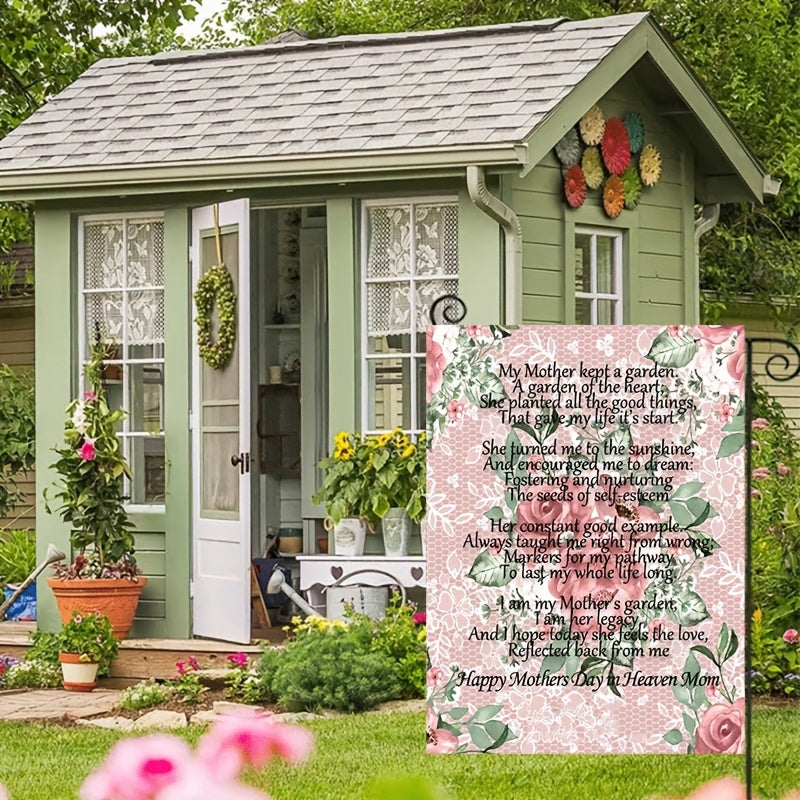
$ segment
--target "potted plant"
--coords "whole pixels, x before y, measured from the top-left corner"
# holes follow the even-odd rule
[[[98,670],[108,672],[112,661],[117,655],[119,643],[114,634],[110,621],[106,616],[94,613],[82,615],[74,611],[71,618],[62,628],[57,638],[64,688],[70,691],[90,692],[94,689]]]
[[[365,462],[370,452],[362,436],[356,433],[341,432],[335,436],[333,453],[319,462],[319,467],[325,474],[321,488],[313,497],[313,502],[325,504],[328,517],[325,528],[333,530],[334,550],[337,555],[360,555],[363,551],[365,537],[368,490],[366,483]]]
[[[369,437],[367,443],[372,456],[366,460],[365,478],[369,489],[368,510],[366,516],[369,525],[374,526],[380,521],[382,529],[386,556],[401,556],[407,554],[412,520],[418,523],[425,513],[426,469],[426,436],[423,432],[415,444],[400,428],[389,433]]]
[[[335,437],[333,455],[320,461],[319,466],[325,473],[323,485],[313,498],[314,502],[324,502],[329,516],[334,525],[334,543],[338,554],[343,555],[337,536],[342,522],[351,518],[364,528],[364,522],[373,533],[382,522],[386,555],[406,555],[411,521],[417,522],[425,515],[425,433],[414,443],[400,428],[388,433],[371,436],[342,432]]]
[[[109,617],[116,636],[121,639],[128,635],[142,589],[146,583],[135,561],[133,526],[126,513],[123,478],[131,476],[129,467],[121,452],[116,428],[125,414],[120,410],[109,410],[100,379],[105,349],[99,346],[94,348],[91,361],[85,368],[86,382],[90,389],[68,406],[63,447],[55,448],[58,458],[53,467],[61,477],[54,498],[62,503],[55,510],[71,528],[70,539],[74,561],[70,565],[54,564],[55,577],[47,580],[56,598],[63,624],[67,623],[74,612],[97,612]],[[47,512],[54,511],[46,501]]]

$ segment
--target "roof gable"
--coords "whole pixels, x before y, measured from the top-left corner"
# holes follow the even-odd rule
[[[644,13],[572,22],[560,19],[462,29],[312,40],[290,39],[249,48],[206,52],[170,53],[137,59],[109,59],[97,63],[0,142],[0,198],[50,196],[50,190],[85,187],[111,193],[147,185],[185,189],[193,181],[317,175],[406,167],[456,169],[468,163],[531,167],[601,94],[609,81],[618,80],[649,48],[656,27]],[[764,175],[753,158],[745,182],[750,192]],[[725,118],[718,131],[736,139]]]

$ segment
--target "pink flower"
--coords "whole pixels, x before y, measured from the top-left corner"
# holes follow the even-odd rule
[[[311,752],[313,741],[311,733],[302,728],[275,722],[270,715],[255,710],[220,717],[209,732],[200,740],[197,750],[198,757],[217,779],[228,780],[235,778],[245,765],[262,766],[274,756],[293,762],[305,760]]]
[[[744,698],[740,698],[731,704],[725,703],[719,703],[711,706],[704,714],[697,729],[695,752],[699,754],[741,754],[743,750],[743,735],[745,716]]]
[[[754,499],[761,499],[762,497],[762,493],[757,489],[751,489],[751,497]]]
[[[80,458],[86,461],[94,460],[96,454],[96,450],[94,444],[90,439],[86,439],[81,447],[79,448],[78,453]]]
[[[195,671],[199,671],[200,667],[198,661],[193,655],[188,658],[188,663],[190,668]]]
[[[770,477],[770,471],[768,467],[759,467],[752,470],[752,478],[757,480],[766,479]]]
[[[162,734],[157,734],[140,738],[121,740],[112,747],[104,765],[87,779],[80,790],[80,800],[151,800],[161,789],[186,779],[198,768],[189,745],[178,737]]]
[[[731,777],[725,777],[702,785],[686,798],[686,800],[746,800],[747,794],[745,786],[735,779]]]
[[[446,411],[448,420],[455,422],[463,417],[465,408],[466,407],[465,403],[460,400],[452,400],[447,404]]]
[[[777,471],[780,476],[787,476],[792,472],[791,468],[787,466],[780,462],[777,466]]]
[[[800,634],[796,629],[790,628],[785,631],[782,638],[786,643],[791,644],[797,644],[800,640]]]
[[[750,445],[753,450],[760,450],[760,442],[759,442],[755,439],[751,439]]]
[[[83,396],[84,402],[96,402],[98,399],[97,395],[92,391],[86,391]]]
[[[182,676],[186,674],[188,670],[187,671],[186,665],[181,661],[177,661],[176,665],[178,676]]]
[[[435,667],[431,667],[427,672],[427,685],[430,687],[435,687],[439,686],[442,682],[443,678],[443,673],[439,668]]]
[[[735,415],[735,409],[730,405],[726,403],[721,403],[720,406],[719,412],[720,421],[724,424],[731,422]]]
[[[744,376],[746,361],[746,343],[744,335],[728,326],[701,326],[697,327],[701,338],[704,342],[706,347],[714,352],[716,360],[723,361],[731,378],[740,382]]]
[[[751,421],[751,428],[754,430],[761,430],[766,429],[770,427],[769,421],[763,418],[757,418]]]
[[[238,667],[245,667],[248,662],[248,656],[243,652],[238,652],[227,655],[227,660],[232,664]]]
[[[671,325],[667,327],[668,336],[677,337],[682,334],[681,333],[685,331],[685,326],[679,325]]]
[[[427,712],[427,741],[426,752],[429,754],[447,754],[456,752],[458,745],[458,737],[449,731],[438,727],[438,716],[430,706]]]
[[[427,400],[430,401],[431,397],[438,391],[441,386],[444,371],[447,365],[447,361],[440,344],[433,339],[433,333],[430,328],[426,333],[427,352],[426,369],[426,392]]]
[[[415,624],[423,625],[426,624],[426,612],[418,612],[413,615],[412,619]]]
[[[7,793],[5,789],[1,784],[0,787],[0,800],[9,800],[8,794]]]
[[[271,800],[266,794],[254,788],[243,785],[237,782],[219,781],[202,769],[198,769],[189,776],[177,783],[172,784],[157,794],[154,800],[208,800],[212,798],[216,800]]]

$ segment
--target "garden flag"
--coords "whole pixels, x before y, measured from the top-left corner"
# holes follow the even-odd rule
[[[745,384],[746,350],[743,328],[715,326],[541,326],[521,328],[434,326],[427,333],[428,436],[427,532],[429,649],[427,746],[429,752],[602,753],[742,753],[744,744]]]

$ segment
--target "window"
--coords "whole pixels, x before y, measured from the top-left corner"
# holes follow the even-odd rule
[[[81,218],[79,226],[80,340],[82,359],[88,361],[93,343],[103,343],[108,347],[110,358],[104,362],[103,380],[110,408],[124,408],[127,414],[118,431],[125,456],[130,462],[133,478],[125,488],[132,504],[164,504],[165,494],[164,419],[164,309],[163,218],[154,215],[104,216]]]
[[[458,294],[458,207],[456,199],[366,202],[363,209],[364,276],[362,302],[362,428],[370,432],[390,430],[397,427],[413,433],[425,428],[425,335],[431,304],[442,294]]]
[[[623,324],[622,296],[622,234],[618,232],[586,228],[577,228],[575,238],[575,323],[580,324]]]

